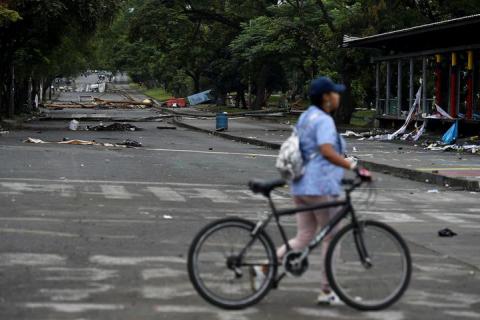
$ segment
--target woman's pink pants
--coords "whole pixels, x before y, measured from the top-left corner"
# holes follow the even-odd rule
[[[307,247],[322,227],[324,227],[339,210],[339,207],[296,213],[297,229],[297,234],[295,238],[289,240],[289,244],[292,249],[296,251],[300,251]],[[328,292],[330,289],[325,271],[325,258],[328,247],[335,233],[339,229],[339,225],[326,236],[322,242],[321,248],[322,268],[322,280],[321,289]],[[294,202],[298,207],[302,207],[330,201],[336,199],[330,196],[294,196]],[[284,245],[277,250],[278,259],[281,261],[286,252],[286,247]]]

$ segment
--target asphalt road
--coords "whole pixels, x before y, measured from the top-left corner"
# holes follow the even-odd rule
[[[260,304],[244,311],[226,312],[210,306],[197,296],[187,278],[185,260],[188,246],[197,231],[205,224],[215,219],[231,215],[254,219],[268,208],[261,197],[252,195],[245,186],[249,178],[275,178],[276,174],[274,167],[275,152],[179,128],[175,130],[158,130],[156,122],[134,123],[145,130],[137,132],[116,132],[66,131],[67,121],[32,123],[33,129],[15,131],[0,138],[0,237],[0,319],[210,319],[227,320],[286,319],[478,319],[480,315],[480,250],[479,246],[480,214],[477,194],[446,190],[430,193],[432,186],[377,174],[376,201],[369,207],[365,206],[366,191],[360,191],[356,197],[360,212],[368,217],[385,221],[401,231],[408,241],[414,257],[414,272],[412,284],[406,295],[398,304],[383,312],[361,313],[346,306],[318,307],[314,303],[318,290],[320,262],[314,256],[311,269],[303,278],[287,279]],[[144,147],[138,149],[50,144],[29,144],[21,142],[29,136],[47,141],[58,141],[65,137],[116,143],[127,138],[142,142]],[[287,189],[276,192],[276,202],[283,207],[291,204]],[[444,227],[450,227],[460,235],[455,238],[439,238],[435,232]],[[294,231],[293,219],[285,219],[291,235]],[[279,239],[271,229],[273,238]]]

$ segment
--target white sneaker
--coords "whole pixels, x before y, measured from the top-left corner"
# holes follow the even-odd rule
[[[264,282],[266,278],[266,273],[265,275],[264,267],[260,266],[253,266],[255,267],[250,267],[250,275],[251,287],[253,291],[257,291],[260,289]]]
[[[338,296],[332,291],[331,291],[328,293],[327,293],[323,291],[322,290],[317,299],[317,304],[322,305],[340,305],[343,303],[342,302]]]

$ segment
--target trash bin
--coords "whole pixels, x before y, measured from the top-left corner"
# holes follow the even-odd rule
[[[222,113],[217,113],[216,118],[216,130],[228,130],[228,114],[225,112],[220,112]]]

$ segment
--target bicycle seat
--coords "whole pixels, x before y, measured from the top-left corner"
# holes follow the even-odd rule
[[[277,179],[272,181],[268,181],[255,179],[250,181],[248,185],[251,191],[256,194],[260,193],[267,197],[270,195],[271,191],[277,188],[284,186],[286,183],[286,181],[282,179]]]

